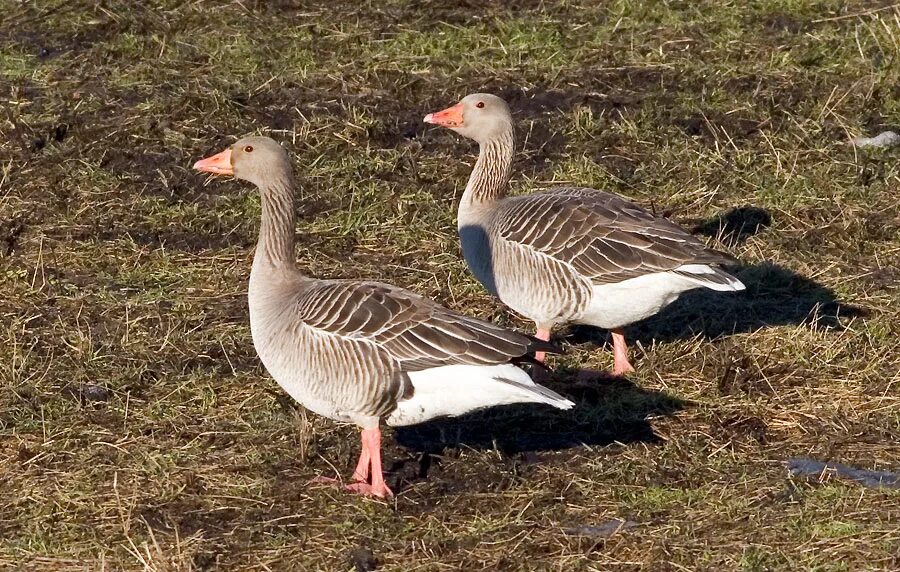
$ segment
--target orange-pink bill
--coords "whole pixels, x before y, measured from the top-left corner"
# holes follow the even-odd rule
[[[461,127],[463,124],[463,103],[458,103],[446,109],[425,115],[424,122],[451,128],[456,127]]]
[[[231,163],[231,149],[229,148],[217,154],[197,161],[192,167],[197,170],[216,174],[233,175],[233,169]]]

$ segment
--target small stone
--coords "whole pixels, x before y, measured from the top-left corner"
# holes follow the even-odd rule
[[[67,385],[61,389],[61,394],[68,398],[82,402],[100,402],[107,401],[110,396],[110,391],[106,388],[98,385],[90,384],[86,384],[81,386],[71,385]]]
[[[883,471],[861,469],[830,461],[825,462],[807,458],[792,458],[787,461],[788,472],[795,476],[804,476],[813,477],[821,481],[833,477],[851,481],[868,488],[881,488],[900,489],[900,473],[892,471]]]
[[[566,535],[573,536],[581,536],[595,538],[609,538],[622,531],[638,526],[639,523],[619,518],[617,518],[595,525],[580,525],[564,528],[563,531]]]
[[[348,554],[348,558],[357,572],[371,572],[377,569],[377,561],[372,551],[368,548],[359,546],[353,549]]]
[[[82,398],[86,401],[106,401],[109,399],[110,393],[107,388],[101,386],[90,384],[88,384],[82,387],[81,394]]]
[[[856,147],[867,147],[888,148],[900,145],[900,135],[893,131],[885,131],[874,137],[858,137],[851,139],[850,144]]]

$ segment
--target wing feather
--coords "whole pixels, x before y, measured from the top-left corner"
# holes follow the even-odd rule
[[[687,264],[726,264],[734,260],[728,255],[711,249],[698,239],[667,219],[655,216],[615,195],[591,189],[566,187],[508,199],[498,211],[494,222],[496,231],[501,239],[520,245],[569,265],[578,273],[596,283],[612,283],[651,273],[671,271]]]
[[[297,318],[304,326],[323,334],[334,336],[359,351],[366,345],[366,353],[376,354],[381,360],[391,363],[402,372],[411,372],[429,368],[455,364],[488,365],[507,363],[520,358],[533,351],[534,341],[531,337],[473,318],[461,315],[406,290],[377,282],[328,280],[310,283],[304,289],[296,305]],[[367,355],[365,359],[375,359],[375,355]]]

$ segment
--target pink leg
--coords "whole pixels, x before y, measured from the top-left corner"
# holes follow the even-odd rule
[[[381,459],[381,432],[379,426],[372,429],[364,429],[361,434],[362,448],[360,461],[354,474],[354,478],[366,469],[371,469],[371,485],[364,480],[347,486],[348,490],[361,494],[377,496],[382,498],[393,496],[392,492],[387,486],[384,480]],[[359,466],[370,465],[361,471]],[[364,458],[368,458],[368,463],[364,463]]]
[[[550,329],[538,327],[535,336],[537,338],[544,341],[549,341],[550,337]],[[535,353],[535,357],[536,361],[543,363],[545,362],[545,352],[541,351]]]
[[[614,350],[614,367],[613,372],[615,376],[620,376],[626,373],[635,371],[628,358],[628,352],[622,328],[612,329],[612,335]]]
[[[370,465],[371,461],[370,456],[370,452],[367,447],[363,446],[360,455],[358,463],[353,474],[353,478],[356,482],[363,483],[367,483],[370,475]]]

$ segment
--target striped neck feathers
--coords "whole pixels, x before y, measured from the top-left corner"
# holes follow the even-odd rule
[[[285,269],[295,269],[294,247],[295,239],[295,217],[293,181],[289,174],[268,182],[264,187],[260,187],[262,213],[260,231],[256,252],[257,261],[264,262],[273,267]]]
[[[506,196],[509,181],[511,174],[511,168],[514,152],[514,138],[512,129],[499,136],[485,141],[480,144],[479,156],[471,174],[461,202],[468,205],[492,202],[501,199]]]

